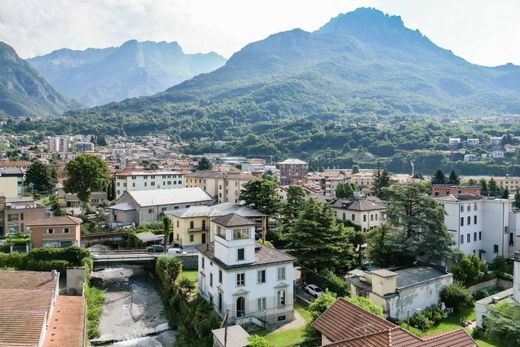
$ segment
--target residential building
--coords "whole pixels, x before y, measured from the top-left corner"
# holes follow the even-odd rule
[[[477,156],[473,154],[465,154],[464,157],[464,161],[475,161],[477,160]]]
[[[505,188],[503,189],[508,189],[510,193],[516,192],[520,187],[520,176],[511,176],[507,175],[505,176],[465,176],[461,177],[466,181],[472,178],[475,182],[479,182],[482,178],[483,179],[488,182],[492,178],[494,179],[498,187]]]
[[[120,198],[116,200],[115,205],[110,206],[110,223],[114,226],[148,223],[156,222],[165,211],[186,208],[199,205],[209,205],[213,203],[213,198],[200,188],[179,188],[177,189],[143,190],[137,191],[126,191]]]
[[[490,140],[490,145],[496,147],[498,147],[502,145],[502,143],[503,137],[491,137]]]
[[[422,337],[417,337],[403,328],[383,318],[373,314],[349,302],[340,297],[334,304],[319,317],[315,321],[311,326],[321,333],[321,346],[356,347],[366,347],[370,346],[379,347],[431,347],[442,346],[465,347],[478,347],[475,342],[462,328],[460,329],[432,336]]]
[[[75,151],[80,153],[87,152],[93,152],[95,148],[94,144],[92,142],[82,141],[80,142],[76,142],[74,145]]]
[[[491,263],[496,256],[510,257],[513,249],[516,230],[510,227],[510,220],[515,225],[520,226],[520,222],[516,222],[519,214],[511,212],[511,202],[507,199],[487,198],[476,195],[466,194],[458,194],[436,198],[437,202],[444,206],[446,213],[445,222],[449,231],[453,237],[454,247],[458,249],[466,255],[475,254]]]
[[[24,179],[24,172],[19,168],[0,168],[0,196],[3,196],[11,198],[19,197],[23,195],[24,191],[24,187],[23,183]]]
[[[308,163],[298,159],[287,159],[278,163],[280,174],[280,183],[282,186],[287,185],[297,184],[303,182],[306,176],[307,171],[308,167]]]
[[[375,174],[373,170],[363,170],[351,176],[351,182],[355,183],[358,187],[362,189],[369,190],[373,187],[375,180]]]
[[[45,207],[42,205],[36,202],[30,197],[14,198],[7,198],[0,195],[0,235],[14,234],[23,233],[27,224],[37,219],[45,217]]]
[[[376,197],[368,197],[357,194],[355,197],[344,199],[336,199],[332,201],[332,208],[336,214],[336,218],[341,221],[350,223],[359,227],[360,230],[367,231],[380,225],[384,220],[387,207],[381,200]]]
[[[347,176],[342,173],[335,171],[330,172],[326,171],[322,172],[309,173],[306,178],[306,182],[309,184],[312,184],[317,187],[322,191],[325,196],[333,197],[339,184],[348,182]]]
[[[480,195],[481,191],[480,186],[462,186],[456,185],[436,184],[432,185],[431,195],[434,197],[443,197],[451,195],[464,194]]]
[[[160,170],[149,171],[132,169],[128,169],[116,173],[114,177],[115,191],[116,199],[120,198],[126,191],[135,191],[148,190],[165,189],[184,188],[184,182],[183,173],[176,171],[158,171]]]
[[[477,138],[468,138],[466,142],[468,146],[478,146],[480,144],[480,140]]]
[[[213,242],[216,230],[210,228],[211,222],[214,218],[233,213],[250,220],[255,223],[255,238],[265,238],[265,233],[267,229],[268,216],[256,210],[246,206],[229,202],[210,206],[192,206],[188,208],[167,211],[163,212],[172,220],[173,234],[173,243],[181,247],[192,246]]]
[[[211,223],[215,224],[216,232],[214,242],[197,246],[199,254],[198,271],[199,269],[198,286],[200,295],[211,303],[218,314],[222,317],[228,312],[228,322],[239,324],[251,323],[266,327],[285,323],[294,319],[293,266],[295,258],[275,249],[256,243],[254,233],[255,223],[236,214],[231,214],[214,218]]]
[[[240,193],[246,183],[257,178],[252,174],[247,172],[243,172],[233,169],[217,169],[213,170],[203,170],[190,173],[185,176],[185,187],[197,187],[201,188],[209,194],[214,199],[216,203],[223,203],[227,202],[236,203],[240,203]]]
[[[431,266],[420,265],[388,269],[379,269],[370,271],[352,270],[346,278],[351,287],[351,295],[357,295],[367,297],[383,309],[384,313],[390,317],[405,320],[428,307],[440,304],[440,293],[443,287],[447,286],[453,282],[453,275],[437,268]]]
[[[81,236],[80,227],[82,219],[70,216],[54,216],[52,217],[47,217],[34,220],[27,223],[26,232],[31,235],[31,244],[33,249],[41,247],[48,248],[60,248],[74,246],[80,246],[80,240]]]
[[[67,296],[59,295],[59,275],[58,271],[46,272],[24,271],[8,271],[0,270],[0,301],[2,305],[0,312],[0,346],[34,346],[51,347],[74,346],[81,347],[85,346],[86,336],[85,326],[86,318],[86,302],[83,296]]]
[[[69,150],[70,141],[70,137],[66,136],[52,136],[47,139],[47,145],[50,153],[59,153],[68,152]]]
[[[504,152],[501,150],[496,150],[491,152],[491,157],[495,159],[499,159],[504,158]]]
[[[457,149],[459,144],[461,143],[461,139],[459,138],[449,138],[448,144],[450,149],[452,150]]]
[[[81,202],[76,194],[70,193],[66,193],[62,188],[57,191],[56,197],[58,205],[63,208],[81,208]],[[101,191],[99,192],[92,192],[90,198],[90,205],[95,207],[108,204],[107,192]]]

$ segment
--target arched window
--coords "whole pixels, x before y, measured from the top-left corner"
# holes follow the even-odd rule
[[[244,297],[241,296],[237,298],[236,305],[236,316],[239,317],[243,317],[245,314],[245,301]]]
[[[285,290],[281,289],[278,292],[278,306],[285,306],[286,302],[286,295]]]

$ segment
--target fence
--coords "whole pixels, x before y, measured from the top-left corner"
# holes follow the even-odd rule
[[[473,285],[473,286],[468,287],[468,291],[469,291],[473,294],[474,294],[480,290],[487,288],[496,286],[500,288],[505,290],[506,289],[512,288],[513,285],[511,281],[509,281],[501,279],[493,278],[493,279]]]

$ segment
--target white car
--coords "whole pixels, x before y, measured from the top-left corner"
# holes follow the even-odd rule
[[[304,287],[305,291],[316,298],[321,296],[324,294],[322,289],[316,285],[312,284],[309,284]]]

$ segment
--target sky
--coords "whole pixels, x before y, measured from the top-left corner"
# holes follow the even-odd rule
[[[401,16],[406,26],[412,29],[418,29],[438,45],[447,49],[473,63],[491,66],[500,65],[510,62],[520,65],[520,1],[515,0],[305,0],[0,0],[0,40],[14,47],[21,57],[26,58],[44,54],[60,48],[83,49],[94,47],[118,46],[130,39],[160,41],[177,41],[187,53],[215,51],[227,58],[247,44],[265,38],[271,34],[296,28],[314,31],[339,14],[351,11],[359,7],[375,7],[386,13]]]

